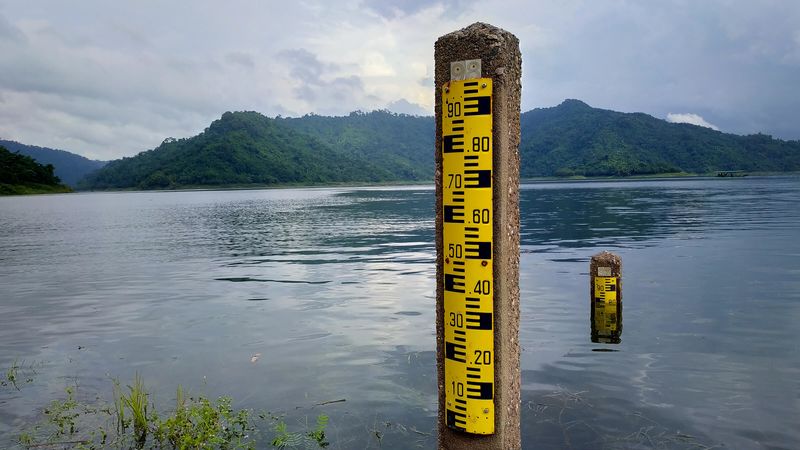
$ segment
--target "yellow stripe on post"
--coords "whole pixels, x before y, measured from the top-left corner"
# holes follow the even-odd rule
[[[597,277],[594,279],[595,289],[595,295],[594,310],[595,308],[594,322],[597,332],[601,335],[610,335],[617,331],[617,277]]]
[[[493,434],[495,421],[494,326],[493,275],[494,223],[492,173],[493,167],[492,117],[492,78],[474,78],[447,82],[442,89],[442,134],[441,143],[442,161],[444,276],[444,311],[445,361],[444,365],[446,417],[447,425],[454,429],[475,434]]]
[[[617,255],[610,252],[602,252],[591,257],[590,266],[590,312],[591,340],[596,343],[617,344],[621,342],[622,324],[622,259]]]

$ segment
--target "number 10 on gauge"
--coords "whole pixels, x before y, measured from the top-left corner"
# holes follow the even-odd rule
[[[466,80],[451,81],[442,88],[442,163],[444,278],[444,300],[445,356],[446,422],[449,427],[473,434],[494,434],[494,345],[493,208],[492,163],[493,153],[492,130],[492,80],[488,78]]]

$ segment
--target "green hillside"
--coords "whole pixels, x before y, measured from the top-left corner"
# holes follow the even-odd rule
[[[780,141],[765,135],[737,136],[690,124],[670,123],[642,113],[623,113],[593,108],[578,100],[567,100],[560,105],[552,108],[537,109],[524,113],[521,118],[521,173],[523,177],[584,175],[589,176],[620,176],[683,171],[702,174],[718,170],[776,171],[800,171],[800,141]]]
[[[69,188],[60,183],[59,178],[54,175],[54,169],[52,165],[41,165],[28,156],[10,152],[4,147],[0,145],[0,195],[32,194],[45,193],[70,192]]]
[[[374,182],[432,180],[435,130],[433,117],[420,117],[376,111],[368,113],[355,112],[343,117],[308,115],[298,118],[269,118],[254,112],[227,112],[197,136],[180,140],[168,139],[155,149],[113,162],[86,177],[79,186],[85,189],[156,189],[196,186],[308,184],[340,182]],[[738,136],[688,124],[674,124],[640,113],[623,113],[593,108],[577,100],[568,100],[555,107],[523,112],[521,119],[521,173],[523,177],[560,176],[623,176],[678,172],[707,173],[717,170],[778,171],[800,171],[800,141],[780,141],[765,135]]]
[[[155,149],[127,158],[110,162],[106,167],[86,177],[80,184],[80,188],[93,189],[126,188],[157,189],[194,186],[250,185],[255,184],[309,184],[358,181],[363,182],[399,179],[369,162],[347,155],[318,138],[295,130],[278,120],[268,118],[256,112],[227,112],[199,135],[188,139],[168,139]]]
[[[388,174],[390,180],[431,180],[433,176],[433,150],[435,134],[435,124],[432,118],[397,114],[386,111],[376,111],[365,113],[358,111],[342,117],[332,117],[309,115],[299,118],[290,118],[278,119],[284,124],[298,131],[314,136],[345,154],[358,159],[372,161]]]

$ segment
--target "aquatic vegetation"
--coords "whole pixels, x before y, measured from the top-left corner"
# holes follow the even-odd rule
[[[255,449],[258,443],[266,443],[280,449],[304,448],[324,448],[328,446],[325,432],[329,419],[323,413],[316,418],[316,424],[299,431],[290,431],[283,417],[264,412],[257,414],[247,409],[234,409],[231,398],[221,397],[214,401],[202,396],[188,396],[180,385],[176,392],[175,408],[160,414],[146,389],[141,376],[137,374],[131,384],[123,388],[118,380],[114,380],[113,400],[111,404],[100,401],[96,404],[79,402],[75,387],[65,388],[66,398],[52,401],[43,411],[43,419],[18,437],[18,444],[23,448],[128,449]],[[271,430],[270,436],[265,436],[263,430]]]
[[[17,379],[17,374],[19,367],[16,359],[10,368],[6,371],[6,380],[2,380],[2,386],[6,386],[10,384],[19,391],[19,388],[16,383]]]
[[[34,379],[33,376],[36,374],[35,363],[25,366],[25,362],[20,363],[18,359],[15,359],[11,365],[6,371],[4,378],[0,379],[0,387],[5,387],[10,386],[19,391],[20,389],[19,384],[24,378],[24,383],[32,383]]]
[[[275,436],[271,442],[272,446],[279,449],[300,448],[326,448],[329,444],[326,439],[325,431],[329,419],[326,415],[322,414],[317,417],[315,429],[305,432],[289,432],[286,422],[280,417],[273,416],[269,418],[274,422],[274,428]]]

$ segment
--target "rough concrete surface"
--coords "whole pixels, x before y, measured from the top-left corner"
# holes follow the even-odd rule
[[[519,326],[520,314],[519,291],[519,163],[521,76],[521,56],[518,39],[512,33],[484,23],[477,23],[441,37],[435,43],[436,159],[436,221],[437,277],[436,293],[437,365],[439,392],[439,449],[511,450],[521,448],[520,433],[520,365]],[[450,62],[480,58],[482,62],[482,76],[493,78],[493,134],[494,238],[495,246],[494,250],[495,384],[495,434],[483,436],[464,433],[452,430],[445,425],[443,289],[442,206],[443,193],[441,180],[442,166],[441,142],[442,110],[440,89],[450,78]]]
[[[593,256],[592,256],[590,264],[590,278],[593,278],[597,276],[604,276],[621,277],[622,262],[621,257],[611,252],[604,251]],[[607,267],[611,269],[610,275],[606,275],[598,274],[598,267]],[[590,281],[593,287],[593,280],[590,279]],[[621,287],[621,279],[620,281],[620,289]]]

